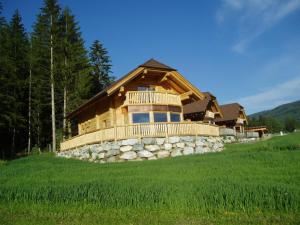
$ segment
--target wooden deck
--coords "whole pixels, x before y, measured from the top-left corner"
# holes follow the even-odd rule
[[[191,135],[196,136],[219,136],[219,127],[215,125],[196,122],[179,122],[177,123],[147,123],[117,126],[105,129],[95,130],[95,131],[73,137],[61,143],[60,150],[63,151],[74,148],[89,144],[97,143],[101,143],[105,141],[119,140],[131,138],[156,137],[183,136]]]
[[[145,105],[149,104],[160,105],[171,105],[180,106],[182,105],[180,95],[172,94],[164,92],[150,91],[128,91],[126,94],[126,99],[124,103],[124,105]]]

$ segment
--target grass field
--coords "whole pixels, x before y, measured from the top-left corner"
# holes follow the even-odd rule
[[[171,158],[154,161],[102,164],[89,163],[76,160],[57,158],[48,154],[36,155],[0,164],[0,224],[7,224],[137,224],[300,224],[300,133],[295,133],[281,137],[276,137],[266,141],[248,144],[232,144],[227,146],[225,151],[218,153]]]

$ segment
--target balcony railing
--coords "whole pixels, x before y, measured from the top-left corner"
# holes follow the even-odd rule
[[[60,146],[60,150],[62,151],[78,147],[89,144],[97,143],[101,143],[105,141],[119,140],[131,138],[156,137],[182,136],[186,135],[201,136],[219,136],[219,127],[216,125],[192,122],[180,122],[176,123],[146,123],[127,125],[117,126],[105,129],[97,130],[96,131],[80,135],[74,137],[61,143]]]
[[[145,105],[149,104],[166,105],[171,105],[180,106],[182,105],[181,100],[179,95],[161,92],[151,91],[128,91],[126,94],[126,99],[124,103],[124,105]]]
[[[205,117],[210,118],[214,119],[213,118],[215,117],[215,113],[210,111],[206,111]]]

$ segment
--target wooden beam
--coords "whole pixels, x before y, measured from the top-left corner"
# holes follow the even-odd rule
[[[122,86],[133,79],[141,73],[141,72],[145,69],[141,67],[139,68],[138,68],[131,72],[122,79],[112,87],[108,90],[107,89],[107,94],[110,95],[116,91],[117,91],[120,86]]]
[[[174,89],[180,93],[184,92],[185,90],[181,87],[175,82],[171,79],[168,79],[167,82],[170,83],[170,84]]]
[[[189,92],[186,92],[180,95],[181,101],[189,99],[190,97],[193,93],[192,91],[187,91]]]
[[[121,97],[125,90],[124,86],[121,86],[119,90],[118,96]]]
[[[203,100],[205,97],[203,93],[197,88],[182,76],[179,72],[175,71],[172,71],[173,77],[174,77],[189,90],[192,90],[194,92],[195,96],[196,96],[201,100]]]
[[[167,72],[160,81],[161,82],[168,80],[168,77],[172,74],[169,72]]]

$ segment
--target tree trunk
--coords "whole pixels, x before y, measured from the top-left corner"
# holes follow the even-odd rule
[[[67,95],[66,84],[64,87],[64,93],[63,108],[63,140],[67,139],[66,138],[66,132],[67,134],[66,127],[66,115],[67,99]]]
[[[67,52],[65,49],[64,62],[65,67],[64,78],[64,90],[63,107],[63,140],[67,139],[66,138],[67,131],[66,128],[67,126],[66,121],[67,123],[66,119],[67,101],[67,70],[68,72],[67,65]],[[68,27],[68,23],[67,18],[66,16],[65,27],[65,32],[67,35]]]
[[[37,114],[37,119],[38,123],[37,124],[37,145],[39,149],[40,147],[40,115],[39,110]]]
[[[12,139],[11,156],[14,157],[15,157],[15,139],[16,129],[14,126],[13,130]]]
[[[28,102],[29,100],[28,105],[28,142],[27,153],[29,154],[31,150],[31,93],[32,89],[31,91],[32,86],[30,85],[32,85],[31,76],[32,76],[31,71],[31,64],[30,62],[29,79],[29,95]]]
[[[51,82],[51,100],[52,116],[51,114],[52,122],[52,151],[55,152],[56,150],[56,134],[55,117],[55,105],[54,96],[55,98],[54,91],[54,76],[53,59],[53,37],[52,32],[50,36],[51,46],[50,50],[51,52],[50,60],[51,66],[50,64]],[[51,28],[53,25],[52,14],[51,17]]]

